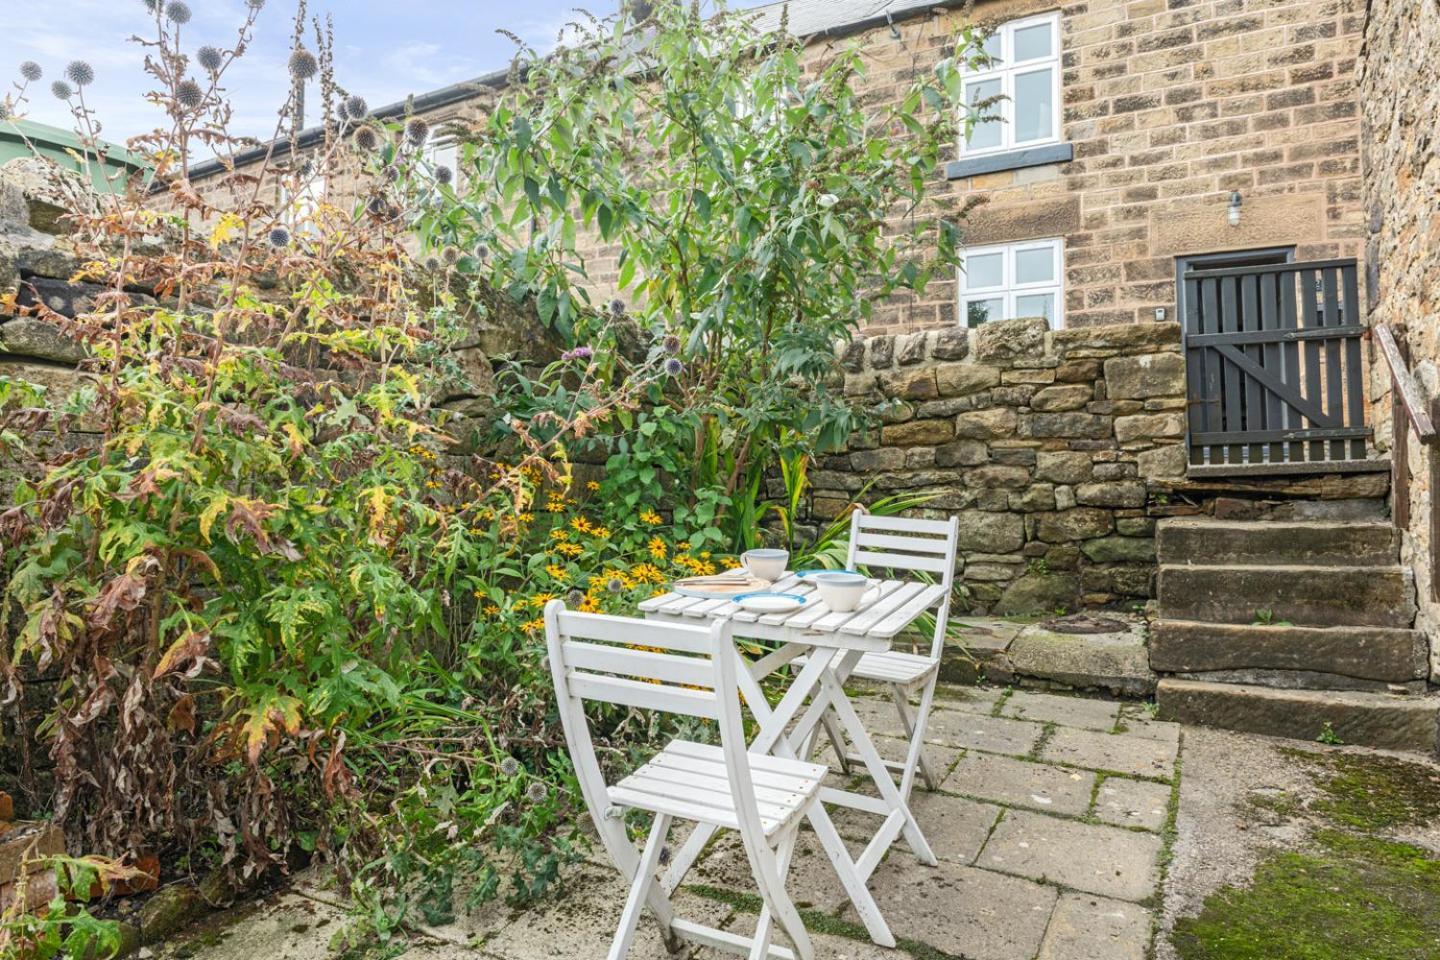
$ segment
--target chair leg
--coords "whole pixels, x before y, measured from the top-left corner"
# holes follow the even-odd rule
[[[912,716],[907,689],[898,684],[891,684],[891,692],[910,746],[902,776],[912,781],[917,762],[927,790],[934,791],[939,785],[924,748],[923,739],[935,682],[934,675],[925,685],[919,714]],[[902,795],[908,800],[909,788],[902,788]]]
[[[764,960],[768,957],[776,919],[791,941],[798,960],[814,960],[813,946],[798,914],[784,889],[795,845],[798,839],[800,820],[779,836],[773,859],[775,874],[773,886],[763,868],[755,871],[763,905],[756,925],[748,960]]]
[[[624,960],[633,941],[639,918],[651,889],[656,882],[655,873],[671,822],[671,817],[657,814],[636,868],[620,922],[608,954],[608,960]]]

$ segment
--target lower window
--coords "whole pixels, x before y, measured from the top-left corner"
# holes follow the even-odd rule
[[[961,323],[969,327],[975,327],[989,321],[1027,317],[1044,317],[1052,328],[1063,327],[1063,241],[1057,238],[998,245],[966,248],[962,253],[959,279]]]

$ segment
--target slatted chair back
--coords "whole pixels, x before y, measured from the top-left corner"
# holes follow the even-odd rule
[[[937,612],[931,655],[937,659],[942,655],[958,555],[958,517],[953,516],[947,520],[936,520],[874,515],[857,506],[852,515],[846,568],[856,569],[860,566],[906,572],[921,572],[934,576],[945,588],[943,600]]]
[[[566,739],[587,806],[594,817],[603,817],[610,804],[604,779],[594,748],[584,702],[602,702],[717,721],[731,789],[743,835],[748,823],[761,843],[764,836],[746,751],[738,687],[731,649],[732,624],[721,620],[708,627],[659,623],[623,617],[579,613],[566,610],[561,600],[551,600],[545,608],[548,655]]]

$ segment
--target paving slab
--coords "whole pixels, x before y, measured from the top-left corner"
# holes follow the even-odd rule
[[[628,886],[616,871],[602,872],[588,866],[571,877],[558,900],[530,909],[483,943],[483,952],[509,960],[605,960],[628,892]],[[731,914],[729,906],[682,891],[673,898],[678,916],[717,927]],[[670,960],[653,917],[646,912],[641,919],[627,960]]]
[[[972,748],[989,752],[1020,756],[1029,754],[1040,738],[1045,727],[1037,722],[946,710],[934,710],[931,715],[926,731],[926,741],[951,746]]]
[[[1019,690],[1006,699],[1001,709],[1001,715],[1058,724],[1062,726],[1087,728],[1108,731],[1113,728],[1120,709],[1120,703],[1112,700],[1102,700],[1073,696],[1067,696]]]
[[[877,871],[870,885],[878,905],[896,938],[921,942],[946,954],[971,960],[1032,960],[1037,953],[1058,894],[1055,889],[1019,878],[946,862],[934,868],[918,867],[912,859],[892,855]],[[841,918],[859,923],[853,907],[848,907]]]
[[[1172,790],[1170,785],[1118,777],[1108,777],[1102,781],[1096,793],[1094,816],[1105,823],[1126,827],[1137,827],[1158,832],[1165,826]]]
[[[268,898],[257,905],[242,905],[215,915],[155,949],[153,955],[164,960],[201,956],[207,960],[256,960],[260,958],[282,960],[326,960],[331,956],[330,939],[347,924],[346,911],[295,893],[285,892]]]
[[[946,791],[1013,806],[1072,816],[1082,816],[1088,811],[1096,777],[1093,773],[971,751],[960,759],[943,785]]]
[[[853,939],[846,937],[809,931],[816,960],[910,960],[905,953],[878,946],[870,942]],[[727,930],[748,936],[753,934],[757,918],[756,914],[739,914],[726,926]],[[701,949],[697,955],[697,960],[715,960],[728,955],[712,950]],[[789,940],[781,934],[775,937],[771,942],[789,946]]]
[[[1124,735],[1156,740],[1178,745],[1181,727],[1178,723],[1158,720],[1152,717],[1143,705],[1127,704],[1122,708],[1118,730]]]
[[[1083,894],[1067,893],[1061,896],[1053,913],[1037,960],[1144,960],[1151,937],[1152,919],[1149,911],[1134,904]]]
[[[961,710],[973,713],[990,714],[1004,694],[1004,688],[996,686],[979,686],[964,684],[939,683],[936,689],[934,702],[937,709]]]
[[[1160,881],[1158,859],[1162,844],[1160,836],[1108,826],[1085,823],[1021,811],[1009,811],[996,828],[977,862],[977,866],[1058,884],[1080,891],[1136,902],[1153,895]]]
[[[847,900],[847,896],[830,861],[812,832],[801,831],[785,886],[798,907],[832,914]],[[705,854],[686,878],[685,885],[702,884],[741,894],[752,895],[757,892],[749,862],[738,834],[733,831],[724,831],[712,841]],[[849,841],[847,846],[853,858],[863,851],[864,843]]]
[[[1162,741],[1089,730],[1061,728],[1056,730],[1041,751],[1042,759],[1084,767],[1088,769],[1111,771],[1131,776],[1170,779],[1173,775],[1179,747]]]

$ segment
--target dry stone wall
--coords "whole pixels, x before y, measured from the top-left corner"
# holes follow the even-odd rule
[[[845,393],[872,409],[876,426],[852,438],[848,451],[821,459],[812,475],[812,511],[817,518],[834,517],[868,484],[867,500],[898,493],[931,495],[922,512],[960,516],[962,563],[958,574],[976,607],[1009,613],[1050,612],[1091,604],[1142,600],[1152,595],[1155,566],[1154,523],[1150,510],[1152,484],[1184,477],[1184,373],[1178,324],[1121,324],[1051,332],[1042,319],[1021,319],[979,327],[876,336],[850,343],[842,354]]]
[[[1365,260],[1371,272],[1368,281],[1370,322],[1399,329],[1422,393],[1428,399],[1440,396],[1440,152],[1436,134],[1440,127],[1440,4],[1410,0],[1374,0],[1369,4],[1360,77],[1364,151],[1364,198],[1369,231]],[[1431,462],[1440,452],[1420,446],[1410,434],[1407,466],[1411,474],[1409,523],[1402,540],[1402,560],[1415,571],[1419,611],[1416,625],[1433,637],[1440,634],[1440,602],[1436,601],[1431,519],[1434,491],[1430,490]],[[1378,356],[1371,366],[1371,390],[1377,445],[1389,453],[1391,386],[1388,370]],[[1432,645],[1432,679],[1440,675],[1440,645]]]

